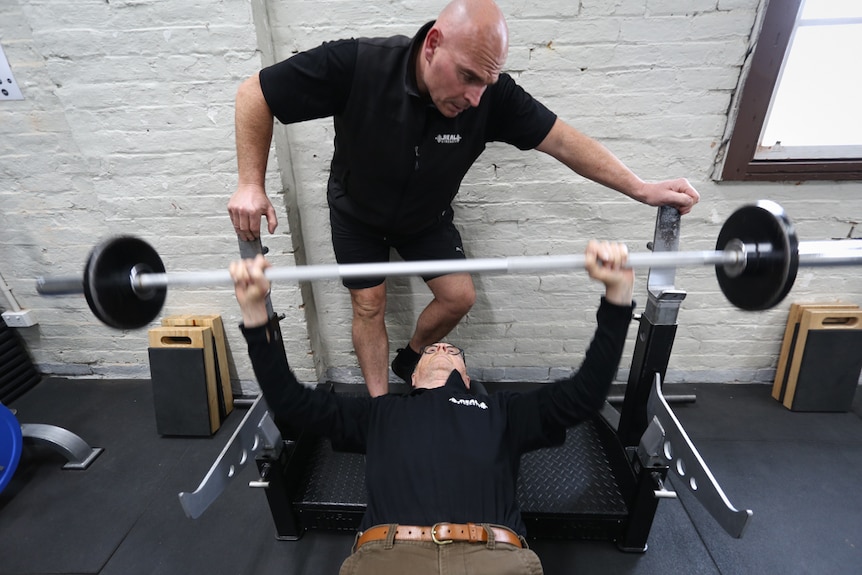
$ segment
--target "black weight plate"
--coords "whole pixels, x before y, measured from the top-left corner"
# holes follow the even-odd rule
[[[157,317],[165,301],[167,291],[165,287],[150,288],[144,293],[136,292],[132,287],[131,274],[134,267],[143,273],[165,273],[165,268],[157,252],[146,242],[138,238],[130,236],[121,236],[106,240],[95,247],[91,252],[84,271],[84,293],[91,310],[99,320],[112,327],[120,329],[135,329],[146,326]]]
[[[799,264],[798,241],[794,227],[784,211],[777,203],[767,200],[762,200],[754,204],[741,207],[730,216],[722,227],[716,245],[716,250],[725,250],[733,239],[750,246],[757,246],[757,250],[749,255],[744,271],[739,276],[729,272],[721,265],[716,266],[717,279],[723,293],[732,304],[744,310],[765,310],[777,305],[789,292],[795,280]]]
[[[0,491],[1,493],[11,479],[16,469],[21,456],[23,441],[21,429],[19,422],[12,412],[2,404],[0,404]]]

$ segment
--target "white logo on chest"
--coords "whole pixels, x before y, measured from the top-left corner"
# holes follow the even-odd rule
[[[457,405],[470,406],[477,407],[481,409],[488,409],[487,405],[484,401],[480,402],[475,399],[458,399],[451,397],[448,401]]]
[[[461,138],[460,134],[439,134],[434,138],[438,144],[456,144],[460,142]]]

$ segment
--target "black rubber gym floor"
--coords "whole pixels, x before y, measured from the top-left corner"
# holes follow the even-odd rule
[[[311,531],[295,542],[275,540],[271,516],[264,493],[244,485],[258,477],[254,465],[248,466],[217,501],[197,520],[186,519],[176,494],[195,489],[243,417],[245,409],[237,408],[214,436],[206,438],[167,438],[157,435],[150,382],[47,379],[10,404],[21,423],[42,423],[64,427],[104,451],[86,471],[63,470],[64,457],[46,446],[26,445],[15,475],[0,496],[0,575],[80,574],[127,575],[228,574],[279,575],[336,573],[354,539],[347,533]],[[661,500],[649,539],[649,548],[644,554],[626,554],[608,542],[533,540],[530,545],[541,557],[547,574],[640,574],[849,574],[862,572],[862,393],[858,392],[850,413],[792,413],[771,398],[768,384],[686,385],[683,392],[696,394],[696,402],[672,407],[733,504],[755,511],[743,539],[728,537],[692,496],[682,491],[678,500]]]

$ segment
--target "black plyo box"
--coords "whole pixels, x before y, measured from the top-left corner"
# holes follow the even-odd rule
[[[807,310],[823,311],[830,310],[844,311],[849,310],[858,310],[860,306],[853,304],[831,303],[799,303],[795,302],[790,305],[788,313],[788,318],[778,361],[772,392],[772,396],[783,404],[791,374],[794,358],[797,351],[796,347],[802,319],[803,312]],[[799,353],[803,352],[800,347]]]
[[[796,411],[846,412],[850,410],[862,370],[862,310],[805,310],[802,314],[797,337],[796,347],[782,403],[789,409]]]
[[[196,436],[208,436],[212,434],[210,413],[208,399],[204,349],[199,348],[176,349],[172,348],[149,348],[149,356],[157,432],[161,435]]]
[[[219,410],[219,389],[217,384],[212,332],[209,327],[195,326],[162,326],[149,330],[149,355],[157,428],[160,435],[186,435],[209,436],[219,428],[221,421]]]

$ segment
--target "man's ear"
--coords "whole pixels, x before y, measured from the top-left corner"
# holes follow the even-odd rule
[[[442,40],[442,33],[439,29],[432,27],[427,34],[423,46],[423,50],[426,61],[430,62],[431,58],[439,47]]]

